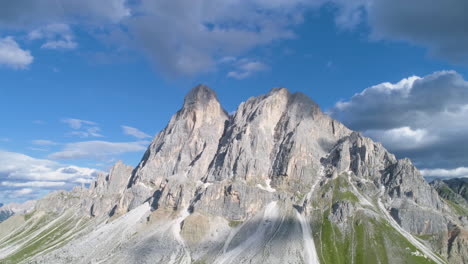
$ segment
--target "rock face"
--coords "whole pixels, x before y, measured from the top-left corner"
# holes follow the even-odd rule
[[[381,145],[347,128],[322,112],[316,103],[300,92],[292,94],[285,88],[273,88],[268,94],[251,98],[240,104],[234,115],[229,115],[221,106],[214,91],[200,84],[186,96],[182,107],[171,119],[167,127],[156,136],[136,169],[118,162],[107,175],[103,173],[88,189],[77,187],[73,191],[51,193],[37,203],[35,215],[24,224],[35,227],[34,232],[27,228],[12,230],[11,234],[0,238],[0,257],[4,262],[49,263],[352,263],[466,263],[466,220],[429,185],[408,159],[398,160]],[[33,238],[42,233],[55,234],[54,239],[37,245]],[[56,218],[47,225],[43,224],[44,215],[52,215]],[[40,249],[32,253],[22,251],[33,246]],[[59,237],[66,243],[55,244]]]

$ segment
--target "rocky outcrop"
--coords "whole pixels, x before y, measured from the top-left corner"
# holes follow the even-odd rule
[[[450,229],[448,241],[448,261],[451,263],[468,263],[468,232],[462,228],[454,226]]]
[[[398,160],[380,144],[355,132],[349,136],[342,139],[333,149],[328,157],[322,161],[326,169],[326,173],[330,177],[346,172],[352,172],[362,182],[370,182],[365,192],[381,199],[395,220],[405,229],[415,234],[438,233],[447,232],[447,224],[451,221],[443,216],[442,204],[436,192],[423,178],[420,173],[408,159]]]
[[[87,197],[83,200],[86,201],[84,205],[90,204],[89,210],[90,216],[99,216],[105,214],[111,216],[117,213],[123,213],[124,209],[121,204],[122,195],[126,189],[133,171],[133,167],[125,165],[123,162],[119,161],[113,166],[108,174],[100,174],[97,180],[91,184],[88,193],[89,198]]]

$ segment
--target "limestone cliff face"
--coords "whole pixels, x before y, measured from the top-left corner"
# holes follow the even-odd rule
[[[228,116],[220,105],[214,92],[205,86],[198,86],[186,96],[183,107],[171,120],[167,127],[155,138],[138,167],[134,172],[127,191],[123,199],[130,210],[148,200],[154,208],[180,209],[189,207],[213,213],[213,210],[218,210],[217,214],[233,219],[244,219],[265,206],[269,201],[277,199],[272,190],[276,188],[291,192],[306,192],[317,179],[321,166],[320,160],[340,138],[351,133],[347,128],[323,114],[314,102],[301,93],[292,94],[286,89],[273,89],[266,95],[252,98],[241,104],[233,116]],[[257,186],[265,187],[259,190]]]
[[[76,188],[71,192],[59,192],[49,195],[37,203],[36,211],[51,211],[61,216],[70,211],[87,219],[89,227],[68,244],[47,254],[29,259],[41,263],[60,263],[65,260],[80,263],[98,262],[111,263],[272,263],[406,263],[418,262],[437,263],[467,261],[462,256],[468,248],[465,229],[466,219],[440,198],[434,188],[426,183],[419,172],[408,159],[398,160],[379,143],[350,130],[321,111],[317,104],[302,93],[290,93],[286,88],[276,88],[264,95],[253,97],[242,103],[233,115],[228,115],[221,106],[214,91],[203,85],[198,85],[186,96],[182,107],[171,119],[167,127],[156,136],[136,169],[118,162],[108,174],[102,174],[88,189]],[[8,252],[0,249],[0,257]]]
[[[149,198],[155,208],[160,206],[176,208],[187,205],[197,183],[202,179],[215,155],[229,117],[226,112],[221,106],[214,91],[203,85],[199,85],[191,91],[185,98],[183,107],[173,117],[165,129],[157,135],[146,152],[142,160],[134,172],[128,186],[129,189],[124,198],[125,205],[130,210],[140,205]]]

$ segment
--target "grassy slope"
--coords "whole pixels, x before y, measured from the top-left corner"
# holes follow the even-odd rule
[[[71,216],[60,217],[60,219],[57,219],[57,216],[53,215],[37,214],[39,215],[28,215],[22,216],[28,222],[8,237],[7,239],[0,242],[0,248],[9,245],[21,245],[21,247],[5,258],[0,260],[0,263],[4,264],[13,263],[19,263],[39,253],[45,253],[54,248],[62,246],[66,243],[68,239],[81,230],[86,225],[86,221],[81,220]],[[46,225],[50,223],[55,219],[57,220],[49,226]]]
[[[330,211],[331,205],[337,202],[344,201],[351,203],[359,208],[358,199],[344,176],[331,180],[321,188],[319,195],[323,201],[319,203],[320,210],[314,210],[314,212],[321,212],[320,217],[315,217],[312,223],[312,227],[314,238],[321,263],[329,263],[333,264],[348,263],[361,263],[365,264],[370,263],[431,263],[433,262],[421,256],[415,256],[410,253],[418,251],[408,240],[392,227],[383,219],[365,211],[370,209],[357,209],[352,217],[348,218],[344,224],[344,228],[340,228],[329,220]]]
[[[468,183],[464,183],[466,179],[454,179],[446,181],[438,182],[438,184],[433,184],[439,195],[451,208],[455,213],[461,216],[465,216],[468,215],[468,210],[467,206],[468,204],[465,197],[455,191],[461,192],[462,194],[466,196],[466,186]],[[452,187],[451,187],[446,183],[452,183]],[[459,185],[455,184],[458,183]]]

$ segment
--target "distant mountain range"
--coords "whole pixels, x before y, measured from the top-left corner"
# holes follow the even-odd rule
[[[24,214],[29,212],[33,210],[35,205],[36,201],[28,201],[26,202],[21,204],[15,203],[5,204],[7,205],[0,204],[0,223],[4,221],[10,217],[16,214]]]
[[[136,168],[117,162],[108,174],[101,174],[89,188],[75,187],[71,192],[57,191],[37,201],[34,211],[22,217],[14,216],[0,224],[0,263],[11,263],[257,263],[468,263],[468,219],[465,205],[460,200],[466,193],[464,182],[439,181],[429,185],[409,159],[398,160],[380,144],[351,130],[322,112],[317,104],[302,93],[291,93],[285,88],[272,89],[268,94],[250,98],[239,106],[231,116],[221,106],[214,91],[201,84],[189,92],[182,107],[171,119],[167,127],[155,137]]]

